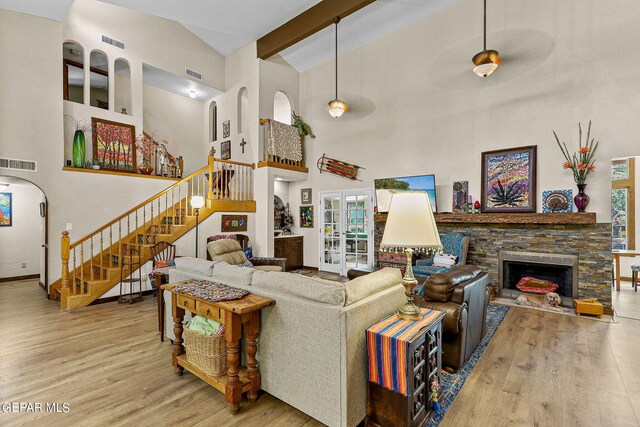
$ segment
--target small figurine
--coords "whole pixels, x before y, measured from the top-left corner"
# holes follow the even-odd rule
[[[476,199],[474,206],[474,213],[480,213],[480,210],[481,206],[479,201],[477,200]]]
[[[468,196],[467,211],[469,213],[473,213],[473,207],[472,196]]]
[[[121,110],[121,114],[128,115],[128,113],[126,109],[126,108],[123,107]]]
[[[439,385],[439,381],[437,375],[433,378],[431,385],[431,390],[433,394],[432,401],[433,399],[432,406],[433,410],[437,413],[438,413],[442,410],[441,406],[438,401],[438,391],[440,390],[441,386]]]
[[[182,155],[181,157],[180,155],[176,161],[177,169],[177,176],[178,178],[182,178],[183,172],[184,163]]]

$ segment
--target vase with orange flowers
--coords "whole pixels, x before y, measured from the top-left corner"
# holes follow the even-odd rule
[[[136,138],[136,144],[137,148],[141,151],[143,158],[138,167],[138,171],[142,174],[149,175],[153,172],[154,168],[151,162],[151,157],[157,148],[157,144],[153,135],[149,135],[144,132]]]
[[[584,192],[586,185],[586,180],[590,173],[595,171],[595,160],[594,156],[599,143],[595,138],[591,138],[591,120],[588,126],[586,138],[583,145],[581,124],[579,122],[579,148],[578,152],[571,154],[568,149],[566,143],[560,141],[554,130],[553,133],[560,149],[565,158],[565,162],[563,164],[563,168],[572,170],[576,184],[578,188],[578,193],[574,199],[575,204],[579,212],[584,212],[591,198]]]

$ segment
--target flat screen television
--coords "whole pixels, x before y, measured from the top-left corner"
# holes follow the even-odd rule
[[[393,178],[377,179],[374,182],[376,193],[376,209],[378,213],[388,212],[391,199],[393,193],[407,191],[418,191],[427,193],[432,207],[433,212],[437,212],[436,192],[435,181],[435,175],[425,175]]]

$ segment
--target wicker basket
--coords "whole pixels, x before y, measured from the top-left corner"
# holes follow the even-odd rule
[[[186,357],[189,362],[210,376],[217,376],[225,374],[228,368],[226,356],[226,346],[224,334],[210,336],[185,328],[184,333],[186,353]]]

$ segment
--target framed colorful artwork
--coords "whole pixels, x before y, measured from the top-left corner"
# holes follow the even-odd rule
[[[312,204],[312,190],[311,188],[307,188],[305,189],[301,189],[301,203],[304,204]]]
[[[481,204],[482,212],[536,212],[536,160],[537,146],[527,146],[510,149],[482,152],[482,184]]]
[[[12,193],[0,193],[0,227],[7,226],[12,226]]]
[[[136,164],[135,129],[134,125],[123,124],[93,117],[92,122],[93,148],[93,160],[99,164],[101,169],[107,170],[126,171],[135,172]]]
[[[230,120],[228,120],[223,122],[223,138],[227,138],[230,137]]]
[[[248,215],[222,215],[221,220],[222,221],[221,230],[223,232],[234,232],[247,231],[247,223]]]
[[[455,181],[453,184],[453,188],[452,213],[468,213],[468,181]]]
[[[300,228],[313,228],[314,226],[313,206],[300,206]]]
[[[549,191],[543,191],[542,195],[543,203],[543,213],[569,213],[573,211],[573,194],[572,190],[551,190]]]
[[[224,160],[230,160],[231,156],[231,142],[229,141],[225,141],[221,143],[221,159]]]

